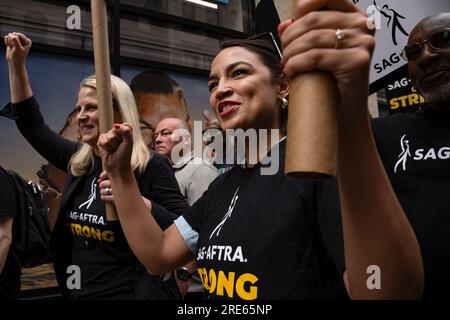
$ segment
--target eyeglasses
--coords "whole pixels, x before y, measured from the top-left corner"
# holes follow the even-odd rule
[[[449,45],[450,41],[450,28],[445,28],[445,29],[437,32],[431,35],[428,39],[405,46],[401,54],[402,58],[407,61],[412,61],[418,59],[426,42],[433,49],[438,50],[443,48]]]
[[[280,59],[281,59],[282,55],[281,51],[275,38],[272,32],[265,32],[260,34],[252,36],[248,38],[249,40],[260,39],[266,39],[272,42],[277,52]]]

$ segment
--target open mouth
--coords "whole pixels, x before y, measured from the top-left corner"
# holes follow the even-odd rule
[[[240,104],[236,102],[232,101],[224,101],[218,104],[218,112],[220,116],[222,118],[227,116],[239,109]]]
[[[80,129],[81,134],[89,132],[95,128],[95,126],[91,125],[82,125],[79,127]]]

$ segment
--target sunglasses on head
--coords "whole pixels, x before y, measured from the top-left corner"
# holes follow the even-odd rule
[[[450,41],[450,28],[445,28],[445,29],[432,34],[428,39],[405,46],[401,54],[402,58],[408,61],[412,61],[418,59],[424,47],[426,42],[432,49],[438,50],[443,48],[449,45]]]
[[[272,32],[265,32],[263,33],[249,37],[248,40],[261,39],[265,39],[273,43],[275,49],[278,54],[278,56],[281,60],[282,55],[281,51],[274,36]]]

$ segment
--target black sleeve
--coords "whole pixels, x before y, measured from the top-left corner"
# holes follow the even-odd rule
[[[16,195],[15,186],[14,182],[8,173],[1,167],[0,168],[0,218],[9,217],[14,217],[16,210]]]
[[[68,164],[72,155],[76,152],[79,146],[78,144],[62,137],[48,127],[45,122],[39,109],[39,105],[34,97],[28,99],[16,104],[9,104],[4,107],[1,113],[3,115],[16,120],[17,127],[21,133],[37,152],[41,155],[48,161],[66,173],[68,170]]]
[[[143,180],[141,180],[140,189],[143,196],[151,200],[153,209],[152,212],[159,225],[164,229],[171,225],[176,218],[184,213],[189,207],[181,193],[173,171],[167,159],[155,153],[152,157],[146,169]]]
[[[329,180],[321,181],[317,182],[316,188],[317,210],[317,221],[319,233],[318,236],[323,246],[328,257],[333,263],[340,277],[342,277],[345,270],[345,262],[342,225],[337,179],[331,179]]]

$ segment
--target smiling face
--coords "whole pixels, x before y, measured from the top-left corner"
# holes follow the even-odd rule
[[[81,137],[81,141],[90,145],[91,146],[95,146],[97,142],[99,135],[99,125],[97,103],[97,99],[96,90],[92,88],[88,87],[81,87],[78,95],[78,99],[76,107],[77,111],[77,123],[79,127]]]
[[[408,63],[408,67],[409,73],[416,87],[426,99],[431,102],[431,107],[442,108],[450,108],[450,44],[440,49],[432,49],[428,43],[421,43],[436,33],[450,27],[450,13],[444,13],[424,19],[414,28],[408,40],[408,45],[418,42],[422,44],[422,50],[417,59],[413,60]]]
[[[235,46],[221,50],[212,63],[210,77],[208,83],[210,93],[210,104],[218,116],[222,129],[234,129],[241,128],[245,130],[251,128],[260,129],[279,128],[279,104],[277,100],[280,96],[280,87],[274,80],[269,70],[262,62],[256,54],[243,47]]]
[[[78,95],[78,99],[76,107],[77,112],[76,119],[79,129],[81,138],[80,140],[85,143],[95,148],[99,137],[99,126],[98,111],[96,89],[89,87],[84,86],[80,88]],[[114,110],[114,123],[120,123],[122,122],[120,114],[117,110]]]

